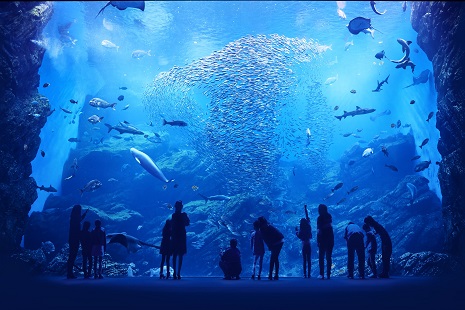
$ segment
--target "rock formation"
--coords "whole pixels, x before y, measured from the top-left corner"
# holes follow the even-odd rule
[[[432,62],[434,72],[438,106],[437,119],[437,124],[441,137],[438,144],[438,149],[443,158],[439,170],[439,178],[443,199],[442,204],[445,229],[445,249],[446,253],[458,256],[462,262],[465,258],[465,213],[464,202],[465,184],[465,147],[463,143],[465,136],[465,115],[463,111],[465,104],[465,94],[464,87],[465,83],[464,58],[465,42],[463,38],[465,30],[464,16],[465,12],[465,4],[457,2],[412,2],[412,11],[411,20],[413,28],[418,32],[417,42]]]
[[[39,37],[52,14],[52,6],[50,2],[24,2],[1,2],[0,7],[2,14],[0,25],[0,41],[2,45],[0,53],[0,159],[0,253],[5,254],[11,253],[18,249],[26,226],[31,205],[37,198],[37,186],[35,180],[30,176],[32,172],[31,162],[37,154],[40,143],[40,130],[46,124],[46,119],[50,112],[50,106],[47,100],[38,94],[39,78],[38,71],[41,65],[45,50],[31,40],[40,41]]]

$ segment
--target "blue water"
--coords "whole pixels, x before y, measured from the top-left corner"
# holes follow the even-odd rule
[[[429,187],[441,198],[435,162],[441,159],[436,147],[439,137],[435,116],[426,123],[428,113],[436,110],[436,94],[433,81],[404,89],[424,69],[432,70],[432,65],[416,42],[417,35],[410,25],[410,4],[404,13],[399,2],[384,2],[377,4],[380,10],[387,10],[386,15],[375,15],[367,1],[344,3],[345,20],[337,16],[337,2],[252,1],[156,2],[146,1],[145,11],[130,9],[120,11],[110,6],[95,19],[97,13],[107,2],[54,2],[54,14],[41,35],[47,47],[40,71],[41,83],[51,83],[51,87],[39,89],[40,93],[48,97],[54,112],[41,132],[41,149],[46,152],[45,158],[39,155],[33,162],[33,176],[39,185],[53,185],[61,193],[61,185],[68,172],[65,162],[75,144],[67,140],[78,135],[78,124],[85,121],[89,134],[94,134],[87,120],[88,115],[79,114],[88,97],[98,97],[118,104],[116,111],[107,110],[96,113],[105,116],[105,122],[113,124],[126,119],[142,127],[150,121],[160,125],[160,114],[168,118],[180,115],[190,120],[189,135],[174,138],[170,141],[182,149],[194,149],[209,159],[223,158],[220,168],[231,172],[229,189],[225,180],[218,180],[223,190],[235,194],[258,183],[246,180],[272,181],[279,178],[280,166],[307,164],[314,166],[316,175],[325,176],[325,168],[339,162],[341,156],[356,143],[368,148],[374,136],[385,137],[399,133],[412,133],[418,146],[427,137],[430,143],[422,149],[417,148],[418,154],[433,161],[430,168],[419,173],[430,180]],[[280,48],[291,47],[293,56],[302,42],[313,42],[325,48],[323,52],[311,54],[312,60],[292,59],[282,67],[287,73],[273,65],[262,66],[276,72],[277,77],[258,71],[270,80],[261,83],[250,98],[242,88],[228,89],[228,94],[235,99],[217,101],[231,117],[245,117],[244,111],[252,111],[248,122],[257,121],[252,127],[234,129],[222,143],[218,131],[211,130],[213,143],[201,146],[198,137],[207,137],[208,125],[225,126],[210,107],[219,98],[203,91],[225,90],[208,79],[208,84],[195,83],[183,94],[179,85],[161,87],[160,73],[193,72],[212,55],[227,55],[221,60],[214,60],[213,64],[238,64],[227,56],[234,44],[240,45],[262,36]],[[417,64],[413,74],[410,69],[395,69],[395,65],[386,59],[378,60],[373,55],[383,50],[390,59],[400,59],[403,55],[397,37],[413,41],[411,59]],[[374,39],[368,34],[351,35],[346,26],[350,19],[358,16],[369,17],[375,30]],[[265,152],[269,152],[269,161],[263,160],[264,166],[257,169],[254,161],[242,172],[235,174],[233,156],[252,159],[268,158]],[[337,120],[334,116],[354,110],[356,106],[377,109],[373,114]],[[70,22],[69,35],[76,43],[62,42],[57,28]],[[153,88],[171,93],[163,103],[156,102],[150,92]],[[31,211],[42,210],[48,193],[40,191]],[[130,56],[137,49],[150,51],[152,55],[136,59]],[[372,92],[378,82],[389,76],[389,81],[380,92]],[[109,40],[118,46],[118,50],[102,47],[101,40]],[[372,121],[368,117],[388,109],[392,113]],[[272,39],[275,35],[293,41],[288,45]],[[400,120],[411,127],[390,128]],[[229,139],[252,139],[250,143],[240,144]],[[324,85],[327,78],[339,77],[332,85]],[[352,136],[343,137],[347,133],[359,134],[366,143]],[[306,128],[311,130],[311,144],[307,145]],[[252,73],[257,63],[242,63],[244,70],[250,64]],[[231,146],[245,145],[249,148],[225,150]],[[235,72],[229,80],[238,79],[244,72]],[[248,135],[252,129],[257,131],[257,141]],[[256,52],[268,48],[264,45],[256,44]],[[64,114],[59,107],[71,110],[74,114]],[[204,78],[205,72],[197,72],[196,77]],[[268,95],[265,99],[254,96],[260,93]],[[117,96],[125,95],[124,101],[118,102]],[[271,122],[273,134],[259,126],[270,128]],[[281,50],[272,55],[278,56],[286,53]],[[225,69],[213,68],[213,74]],[[120,110],[127,104],[131,104],[128,110]],[[173,129],[164,129],[173,137]],[[77,100],[78,104],[70,104],[69,99]],[[345,44],[354,41],[346,51]],[[125,85],[129,90],[118,90]],[[259,112],[263,103],[265,112]],[[262,171],[275,171],[268,175]],[[417,103],[409,104],[412,99]]]

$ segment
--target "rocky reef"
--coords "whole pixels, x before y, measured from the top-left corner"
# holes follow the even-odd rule
[[[51,2],[23,2],[1,2],[0,7],[2,14],[0,25],[0,40],[2,44],[0,51],[0,124],[0,181],[0,253],[5,254],[12,253],[20,247],[20,243],[28,220],[28,214],[32,204],[37,199],[37,186],[35,180],[31,177],[32,171],[31,162],[37,154],[40,143],[40,132],[50,112],[50,106],[47,99],[38,93],[39,81],[38,71],[41,65],[45,50],[34,42],[38,42],[41,33],[53,12]]]
[[[417,43],[425,51],[433,66],[437,96],[438,109],[437,116],[437,124],[441,137],[438,144],[438,149],[443,159],[438,173],[443,199],[443,214],[445,226],[445,252],[457,256],[462,263],[465,259],[465,209],[464,205],[465,181],[465,147],[463,143],[465,136],[465,91],[463,85],[465,85],[464,57],[465,43],[463,36],[465,29],[464,17],[465,13],[465,5],[460,2],[412,2],[412,11],[411,20],[413,28],[418,32]]]

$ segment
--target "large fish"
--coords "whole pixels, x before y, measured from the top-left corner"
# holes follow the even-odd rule
[[[429,69],[425,69],[427,70],[422,71],[418,77],[413,76],[413,83],[403,88],[406,88],[420,84],[425,83],[427,82],[430,76],[430,72],[431,73]]]
[[[167,121],[164,119],[163,120],[163,125],[167,125],[166,124],[173,126],[178,126],[182,127],[187,126],[187,123],[183,121],[179,120]]]
[[[206,204],[208,201],[208,200],[225,201],[229,201],[231,198],[227,196],[223,195],[220,195],[206,196],[199,193],[199,194],[205,201]]]
[[[109,238],[108,244],[115,243],[119,243],[128,249],[128,253],[135,253],[142,248],[142,246],[154,247],[155,248],[160,249],[160,246],[155,245],[147,243],[136,238],[130,235],[126,234],[126,232],[121,232],[123,233],[111,233],[106,235],[107,238]]]
[[[89,105],[98,108],[96,109],[105,108],[109,108],[109,107],[115,110],[115,105],[116,107],[117,103],[109,103],[106,101],[102,99],[98,98],[93,98],[89,101]]]
[[[134,148],[131,148],[130,151],[131,153],[134,157],[137,162],[148,172],[157,178],[166,183],[168,183],[174,181],[174,179],[168,180],[163,173],[148,155]]]
[[[402,51],[405,52],[404,57],[399,60],[390,60],[391,62],[396,63],[402,63],[408,61],[410,53],[410,49],[409,45],[413,42],[411,41],[407,41],[401,38],[398,38],[397,41],[402,47]]]
[[[82,196],[84,192],[92,192],[101,187],[102,185],[102,184],[99,180],[95,179],[90,181],[83,187],[85,188],[80,189],[81,195]]]
[[[144,11],[145,7],[145,1],[109,1],[98,13],[96,17],[98,17],[98,15],[104,11],[104,9],[110,5],[120,10],[124,10],[128,8],[136,8],[141,10]]]
[[[107,123],[105,123],[105,126],[108,127],[108,134],[111,130],[115,130],[117,131],[121,134],[126,133],[137,135],[144,135],[144,132],[141,131],[135,127],[130,125],[125,124],[122,122],[121,122],[115,126],[113,126]]]
[[[344,111],[343,115],[339,116],[335,116],[336,118],[340,120],[349,116],[353,116],[367,114],[376,111],[376,109],[368,108],[361,108],[358,106],[356,106],[356,110],[347,112],[348,111]]]
[[[419,172],[424,170],[428,168],[431,163],[431,160],[427,161],[423,161],[416,165],[414,169],[416,171],[414,172]]]
[[[370,4],[372,9],[375,13],[379,15],[384,15],[382,14],[386,13],[386,8],[382,13],[377,10],[375,6],[376,4],[376,2],[374,1],[370,1]]]
[[[37,186],[37,188],[39,188],[41,190],[48,192],[57,192],[57,188],[56,190],[51,184],[49,187],[45,187],[44,185],[39,186],[41,187]]]

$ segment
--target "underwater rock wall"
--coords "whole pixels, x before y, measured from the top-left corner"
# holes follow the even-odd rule
[[[443,196],[443,211],[445,230],[445,251],[450,254],[459,256],[463,262],[465,255],[465,228],[465,210],[463,201],[465,190],[465,148],[463,144],[465,137],[465,115],[463,111],[465,104],[465,91],[463,87],[465,85],[464,60],[465,42],[463,33],[465,32],[465,4],[457,2],[412,2],[412,14],[411,19],[413,28],[418,32],[417,43],[426,53],[433,65],[436,89],[438,93],[437,100],[438,105],[437,124],[441,137],[438,143],[438,149],[443,158],[440,166],[438,175]]]
[[[41,65],[45,50],[31,40],[39,41],[39,37],[45,25],[51,17],[53,11],[51,2],[24,2],[1,2],[0,7],[1,14],[0,29],[0,96],[0,159],[0,253],[5,254],[11,253],[20,247],[21,240],[28,220],[28,213],[32,204],[37,199],[37,188],[35,180],[30,176],[32,172],[31,162],[37,154],[40,143],[40,130],[46,124],[46,119],[50,112],[50,106],[46,98],[40,98],[38,93],[39,77],[38,71]]]

